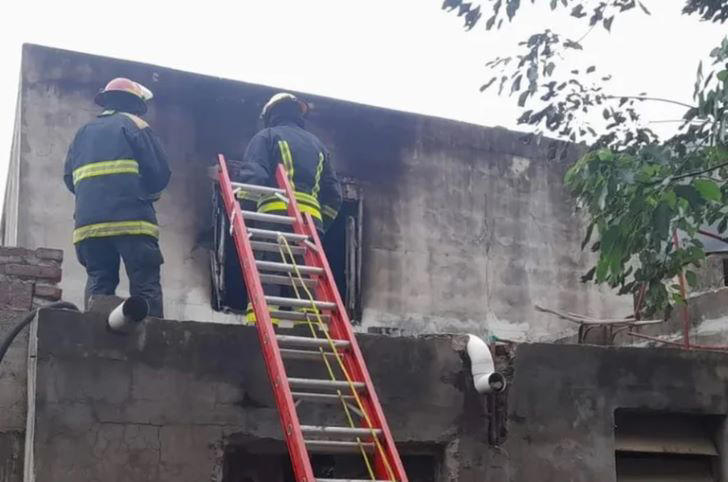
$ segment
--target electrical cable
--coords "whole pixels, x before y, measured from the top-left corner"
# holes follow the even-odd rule
[[[5,338],[0,348],[0,364],[13,341],[22,330],[24,328],[30,324],[40,309],[54,308],[57,309],[65,309],[79,311],[77,306],[71,302],[60,301],[41,306],[30,311],[23,316],[18,323]]]

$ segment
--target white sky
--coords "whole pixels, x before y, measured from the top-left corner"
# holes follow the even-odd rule
[[[584,22],[575,22],[564,12],[551,15],[546,7],[548,0],[537,0],[537,8],[523,1],[522,13],[514,26],[499,32],[486,33],[482,24],[472,32],[463,32],[461,19],[440,10],[441,0],[296,0],[178,1],[126,0],[122,2],[9,0],[0,7],[0,56],[4,74],[0,80],[0,183],[3,187],[12,133],[22,43],[27,42],[150,63],[195,72],[287,88],[359,102],[488,125],[514,126],[519,111],[513,100],[477,92],[480,85],[490,77],[483,64],[494,55],[509,55],[517,41],[529,33],[548,28],[578,39],[586,30]],[[650,18],[634,12],[616,20],[611,35],[597,28],[584,41],[587,51],[576,61],[586,66],[596,62],[603,71],[615,74],[615,94],[624,95],[642,92],[690,103],[697,64],[727,32],[725,26],[703,23],[679,13],[684,0],[642,0],[654,12]],[[665,103],[646,106],[649,120],[679,119],[681,110]],[[675,124],[656,124],[663,132]]]

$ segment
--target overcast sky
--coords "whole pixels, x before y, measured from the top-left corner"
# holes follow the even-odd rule
[[[478,93],[479,86],[490,77],[482,64],[492,56],[510,54],[517,40],[532,32],[548,28],[578,39],[586,30],[583,22],[574,22],[565,13],[549,14],[546,0],[538,0],[535,8],[525,1],[515,26],[487,34],[480,25],[475,31],[464,32],[461,19],[440,10],[441,0],[300,0],[176,1],[126,0],[122,2],[7,0],[0,9],[0,53],[4,74],[0,81],[0,183],[4,186],[16,100],[22,43],[35,43],[263,84],[486,125],[514,127],[518,112],[511,100]],[[726,33],[726,26],[707,24],[679,14],[683,0],[642,0],[654,12],[650,18],[635,12],[615,20],[611,35],[597,28],[583,41],[588,50],[574,61],[587,66],[595,62],[606,72],[614,74],[614,95],[643,93],[690,103],[697,64]],[[647,119],[666,120],[679,118],[681,110],[665,103],[646,106]],[[675,124],[655,124],[664,131]]]

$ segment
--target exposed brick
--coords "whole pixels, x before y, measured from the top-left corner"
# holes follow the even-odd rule
[[[0,266],[0,273],[12,276],[16,276],[22,279],[46,279],[55,282],[61,281],[62,272],[59,266],[43,266],[31,265],[8,264]]]
[[[12,247],[0,247],[0,264],[25,264],[27,258],[33,254],[30,250],[24,248]]]
[[[62,294],[62,290],[56,286],[38,283],[34,286],[34,296],[48,300],[53,301],[57,301],[61,299]]]
[[[26,256],[33,255],[33,251],[25,248],[15,247],[0,246],[0,256],[18,256],[22,257]]]
[[[61,249],[42,248],[38,248],[35,252],[36,256],[41,259],[46,260],[56,261],[60,263],[63,261],[64,253]]]
[[[31,308],[33,292],[33,282],[25,282],[18,280],[6,280],[0,282],[0,311],[9,310],[27,310]]]

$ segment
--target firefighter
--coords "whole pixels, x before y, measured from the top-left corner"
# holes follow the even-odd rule
[[[258,185],[277,186],[275,171],[278,164],[282,164],[286,171],[301,212],[312,216],[320,235],[324,234],[337,216],[342,200],[341,187],[331,164],[331,157],[325,146],[316,136],[305,130],[304,118],[310,108],[306,102],[289,93],[277,93],[264,106],[261,113],[264,129],[257,133],[248,144],[241,168],[233,174],[234,181]],[[287,215],[287,205],[277,196],[268,196],[257,200],[257,211],[261,213]],[[266,295],[289,297],[293,295],[291,288],[274,285],[263,285]],[[251,323],[256,319],[249,303],[246,317]],[[267,252],[263,258],[280,262],[279,256]]]
[[[85,267],[87,274],[85,301],[93,294],[114,295],[119,281],[120,258],[124,262],[131,294],[147,299],[150,316],[163,317],[163,307],[160,270],[163,259],[158,243],[159,231],[154,205],[169,182],[170,174],[167,157],[159,139],[141,117],[147,110],[147,101],[152,98],[152,93],[142,85],[126,78],[114,78],[95,98],[95,102],[105,109],[98,117],[82,127],[77,133],[69,149],[65,164],[64,183],[75,196],[75,226],[73,238],[79,262]]]

